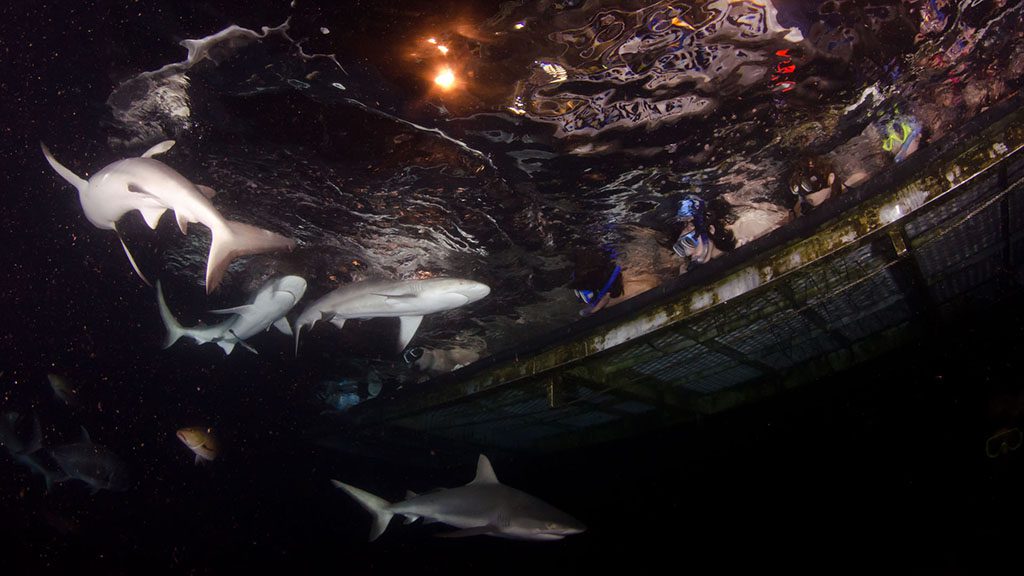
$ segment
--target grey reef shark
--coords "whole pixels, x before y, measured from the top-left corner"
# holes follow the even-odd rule
[[[295,241],[275,233],[242,223],[226,220],[209,200],[216,193],[208,187],[194,184],[176,170],[151,156],[166,152],[174,145],[174,141],[168,140],[149,148],[141,157],[123,159],[110,164],[86,180],[76,175],[57,161],[44,143],[40,145],[46,159],[55,171],[78,190],[80,203],[87,219],[97,228],[117,231],[117,222],[128,212],[138,210],[149,227],[155,230],[163,214],[168,210],[173,211],[180,230],[185,234],[189,223],[201,223],[210,229],[212,237],[206,272],[205,282],[207,293],[213,292],[219,284],[227,267],[234,258],[244,255],[294,249]],[[148,283],[121,237],[117,234],[132,266],[142,279]]]
[[[405,501],[391,503],[370,493],[333,479],[333,484],[351,496],[374,517],[369,538],[372,542],[383,533],[395,515],[403,516],[408,524],[422,518],[425,523],[440,522],[460,529],[440,535],[444,537],[462,537],[485,535],[521,540],[549,541],[562,539],[566,536],[583,532],[586,528],[580,521],[533,496],[499,482],[488,459],[482,453],[478,460],[476,476],[468,485],[449,489],[442,489],[420,495],[409,492]]]
[[[404,349],[415,334],[422,321],[424,315],[449,310],[478,301],[491,293],[487,285],[471,280],[452,278],[428,278],[413,280],[389,281],[371,280],[355,282],[342,286],[323,296],[306,307],[297,319],[294,326],[296,355],[298,353],[299,341],[303,327],[311,327],[321,320],[326,320],[340,329],[348,319],[364,319],[382,317],[397,317],[401,319],[398,351]]]
[[[199,344],[216,343],[227,355],[232,352],[236,343],[255,353],[257,351],[246,343],[247,339],[268,330],[272,326],[288,336],[293,335],[286,316],[304,295],[307,285],[306,280],[298,276],[285,276],[268,281],[260,288],[249,304],[230,308],[210,311],[211,313],[232,315],[227,320],[216,325],[188,328],[184,327],[175,319],[167,305],[160,282],[157,280],[157,295],[160,314],[167,332],[164,348],[168,348],[182,337],[190,338]]]

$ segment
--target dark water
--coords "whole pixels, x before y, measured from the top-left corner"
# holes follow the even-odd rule
[[[745,560],[780,565],[826,557],[831,564],[894,556],[912,565],[970,571],[1008,555],[1020,506],[1020,455],[987,459],[983,441],[994,429],[1020,419],[1019,336],[987,316],[842,377],[687,428],[551,457],[527,454],[494,458],[499,478],[580,517],[591,529],[558,543],[526,544],[482,538],[448,541],[431,538],[431,527],[395,527],[374,547],[363,544],[369,518],[326,480],[335,476],[386,495],[468,482],[476,455],[436,450],[427,468],[341,454],[313,443],[306,433],[326,406],[317,394],[325,381],[381,379],[387,392],[421,378],[380,342],[395,338],[391,320],[352,322],[342,333],[323,327],[307,337],[299,360],[283,335],[258,336],[259,355],[179,344],[166,352],[153,294],[129,268],[114,236],[89,225],[73,192],[44,162],[36,143],[43,139],[66,165],[84,175],[169,137],[178,143],[163,159],[190,178],[221,190],[214,202],[223,213],[295,237],[300,246],[291,254],[253,257],[231,267],[221,290],[206,299],[201,282],[209,239],[199,225],[184,237],[167,221],[152,234],[135,214],[125,218],[126,235],[146,274],[161,278],[177,316],[191,324],[207,309],[237,305],[275,273],[302,274],[309,282],[306,301],[361,278],[467,277],[492,286],[487,300],[426,319],[413,344],[495,352],[579,317],[567,285],[572,249],[645,240],[669,255],[676,204],[688,193],[716,202],[737,245],[781,222],[793,203],[787,185],[798,156],[826,156],[842,178],[878,173],[896,161],[883,147],[886,123],[909,116],[922,129],[922,147],[1019,88],[1022,74],[1020,4],[1011,2],[892,2],[810,2],[674,4],[663,2],[425,2],[195,6],[94,3],[7,8],[3,28],[6,173],[3,227],[2,409],[38,414],[47,446],[77,441],[80,427],[125,458],[135,482],[129,491],[91,494],[80,483],[68,482],[44,495],[42,479],[5,459],[0,463],[2,539],[16,570],[219,573],[257,567],[393,572],[580,572],[614,565],[644,571],[668,561],[676,570]],[[233,23],[257,32],[288,20],[288,27],[257,41],[227,41],[187,70],[179,41],[212,35]],[[184,425],[213,426],[225,449],[211,466],[197,467],[173,432]],[[45,373],[62,373],[78,388],[72,408],[53,399]],[[443,93],[432,79],[447,64],[460,83]]]

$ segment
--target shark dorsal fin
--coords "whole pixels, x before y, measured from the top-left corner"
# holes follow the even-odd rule
[[[175,144],[175,140],[165,140],[153,146],[141,155],[142,158],[150,158],[156,155],[164,153],[171,149]]]
[[[480,453],[475,479],[470,484],[500,484],[487,457]]]
[[[81,426],[82,436],[82,438],[83,442],[91,444],[92,442],[88,432],[84,426]]]

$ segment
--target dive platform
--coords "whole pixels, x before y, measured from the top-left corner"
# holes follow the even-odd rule
[[[453,372],[362,404],[333,420],[334,432],[368,445],[405,439],[408,449],[446,444],[491,451],[555,451],[625,437],[693,421],[839,373],[903,346],[968,314],[997,310],[1000,304],[1021,297],[1024,274],[1024,100],[1018,96],[984,112],[901,163],[818,207],[814,212],[645,294]]]

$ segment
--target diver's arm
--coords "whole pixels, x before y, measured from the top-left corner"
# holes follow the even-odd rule
[[[587,316],[592,314],[602,309],[607,305],[611,298],[610,294],[606,293],[594,306],[589,306],[581,310],[580,313],[581,316]]]

